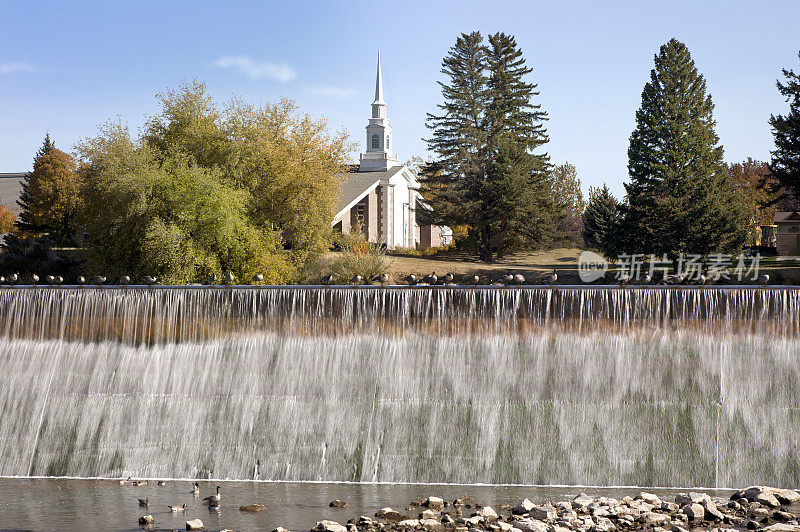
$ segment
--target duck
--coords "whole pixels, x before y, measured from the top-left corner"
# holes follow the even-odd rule
[[[415,284],[417,280],[415,275],[413,274],[408,274],[404,279],[405,282],[410,286]]]
[[[180,512],[184,512],[186,508],[186,504],[184,502],[184,504],[180,506],[174,505],[168,505],[168,509],[169,508],[171,512],[176,513]]]
[[[553,272],[545,275],[543,278],[544,282],[552,286],[557,280],[558,276],[555,268],[553,268]]]
[[[321,284],[324,285],[329,285],[333,283],[333,274],[329,274],[324,276],[321,280]]]
[[[106,276],[96,275],[91,278],[92,283],[97,285],[101,285],[105,282],[107,278]]]
[[[362,282],[362,277],[359,275],[356,275],[351,278],[350,283],[356,285]]]
[[[257,284],[262,282],[264,278],[265,277],[261,274],[256,274],[252,277],[251,281],[252,279],[253,284]]]
[[[198,482],[194,482],[192,491],[190,492],[195,496],[199,496],[200,493],[199,484]]]
[[[436,284],[438,280],[438,278],[435,273],[436,272],[432,272],[431,274],[424,277],[423,276],[422,282],[428,285],[432,286]]]
[[[388,274],[384,273],[381,273],[373,278],[371,282],[378,282],[383,286],[387,281],[388,283]]]
[[[145,499],[138,499],[139,506],[142,507],[148,507],[149,505],[149,497]]]
[[[220,486],[216,486],[216,493],[207,497],[202,500],[207,503],[211,506],[214,505],[218,506],[219,502],[221,501]]]

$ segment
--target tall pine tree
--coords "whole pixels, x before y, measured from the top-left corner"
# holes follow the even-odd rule
[[[17,202],[21,210],[17,224],[22,231],[33,233],[48,233],[57,243],[70,243],[75,236],[77,211],[81,203],[81,192],[82,180],[76,169],[75,161],[70,155],[56,148],[48,133],[34,159],[32,172],[27,173],[21,183],[20,197]]]
[[[723,150],[714,129],[713,104],[710,96],[706,94],[706,81],[698,71],[686,45],[672,38],[655,57],[655,67],[642,93],[642,104],[636,115],[636,127],[631,136],[628,150],[630,183],[625,184],[629,204],[623,206],[623,240],[621,252],[665,254],[674,259],[680,252],[704,255],[715,252],[734,252],[744,241],[747,230],[747,212],[723,161]]]
[[[772,115],[769,121],[773,134],[776,148],[772,153],[772,159],[770,167],[773,175],[781,185],[792,192],[795,197],[800,197],[800,75],[792,70],[782,69],[783,74],[786,79],[785,83],[777,82],[777,88],[789,104],[789,113],[785,115]]]
[[[589,201],[582,215],[584,243],[587,247],[597,249],[609,259],[616,258],[618,252],[617,247],[617,232],[619,220],[620,208],[619,202],[614,197],[608,187],[604,184],[601,188],[590,187]]]
[[[552,195],[549,186],[549,162],[547,154],[533,154],[534,150],[549,141],[543,124],[547,114],[530,101],[536,94],[536,85],[525,80],[530,71],[514,38],[501,32],[491,36],[487,47],[479,31],[460,35],[442,64],[442,72],[448,79],[440,84],[444,101],[439,107],[441,114],[429,114],[427,125],[434,133],[427,143],[437,158],[423,170],[424,192],[442,223],[469,226],[482,260],[489,261],[513,242],[539,243],[551,233],[554,214]]]

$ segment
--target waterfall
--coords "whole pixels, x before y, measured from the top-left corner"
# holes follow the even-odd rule
[[[0,475],[187,477],[250,479],[257,460],[261,479],[423,482],[694,486],[725,487],[764,483],[800,487],[800,455],[796,427],[800,425],[800,290],[792,288],[713,287],[404,288],[394,287],[130,287],[126,288],[17,287],[0,289]]]

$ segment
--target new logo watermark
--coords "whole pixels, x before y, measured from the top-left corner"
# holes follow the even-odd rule
[[[761,255],[757,254],[752,256],[724,254],[711,254],[704,258],[698,254],[688,254],[680,253],[674,261],[665,255],[659,258],[651,255],[637,254],[619,254],[613,272],[613,279],[620,282],[668,282],[672,283],[689,282],[717,282],[721,280],[758,280]],[[603,256],[591,251],[583,251],[578,258],[578,272],[580,280],[585,283],[591,283],[606,277],[611,265]]]

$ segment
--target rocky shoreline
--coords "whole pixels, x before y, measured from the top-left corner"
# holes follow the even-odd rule
[[[450,502],[434,496],[412,502],[401,512],[388,507],[379,510],[372,516],[356,516],[344,524],[326,519],[317,523],[312,532],[438,531],[467,532],[487,531],[498,532],[610,532],[619,531],[688,532],[692,530],[711,530],[718,532],[757,530],[768,532],[800,532],[800,491],[762,486],[753,486],[736,492],[728,499],[713,498],[707,494],[698,492],[680,493],[671,501],[663,500],[655,494],[644,492],[618,499],[607,497],[592,498],[582,492],[570,500],[555,501],[538,505],[525,498],[513,506],[504,504],[497,508],[483,505],[467,496]],[[346,508],[346,501],[332,501],[331,507]],[[281,527],[272,532],[289,532]]]

